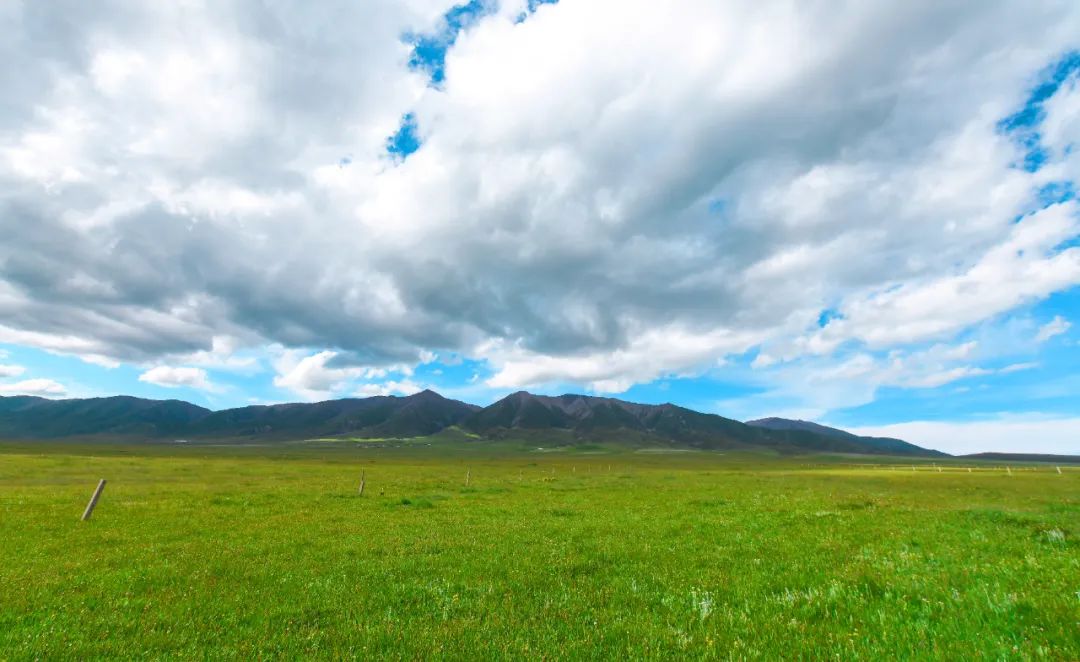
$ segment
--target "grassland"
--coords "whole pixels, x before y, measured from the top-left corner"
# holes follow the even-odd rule
[[[90,447],[0,444],[0,659],[147,658],[214,659],[370,657],[468,659],[544,658],[815,659],[1080,659],[1080,470],[1002,470],[986,465],[971,473],[958,466],[856,465],[853,459],[772,458],[740,455],[619,453],[604,448],[531,454],[501,447],[368,449],[340,444],[309,448]],[[91,522],[78,521],[86,500],[101,476],[110,482]],[[366,494],[356,495],[360,471],[366,473]]]

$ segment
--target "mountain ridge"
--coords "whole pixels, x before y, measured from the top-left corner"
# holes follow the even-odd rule
[[[884,437],[861,436],[841,429],[831,427],[808,421],[787,419],[776,417],[770,417],[761,419],[747,421],[747,425],[779,431],[803,431],[839,439],[852,440],[858,440],[862,443],[873,447],[883,452],[897,452],[904,453],[913,444],[896,438]]]
[[[53,439],[114,438],[152,440],[177,439],[222,440],[226,439],[399,438],[427,437],[454,426],[485,439],[528,438],[548,443],[571,444],[603,442],[633,445],[664,445],[708,449],[770,449],[780,452],[825,452],[935,456],[946,455],[898,440],[864,437],[807,422],[768,418],[746,423],[669,403],[654,405],[630,402],[614,398],[574,394],[547,396],[518,391],[484,408],[449,398],[427,389],[411,395],[337,399],[319,402],[258,405],[214,411],[180,400],[154,400],[123,396],[82,399],[52,400],[30,396],[0,397],[0,439]]]
[[[985,452],[960,455],[957,458],[964,459],[1004,462],[1004,461],[1053,463],[1064,464],[1080,464],[1080,455],[1036,453]]]

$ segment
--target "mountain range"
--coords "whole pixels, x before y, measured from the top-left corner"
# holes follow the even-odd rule
[[[447,430],[461,430],[471,439],[519,439],[553,446],[600,442],[642,446],[670,446],[709,449],[772,449],[779,452],[831,452],[922,456],[946,455],[896,439],[865,437],[808,422],[774,418],[743,422],[670,404],[646,405],[610,398],[579,395],[543,396],[519,391],[483,408],[426,391],[403,397],[386,396],[318,402],[252,406],[215,411],[177,400],[150,400],[125,396],[85,399],[53,400],[27,396],[0,397],[0,439],[233,440],[288,440],[326,438],[412,438],[434,435]]]

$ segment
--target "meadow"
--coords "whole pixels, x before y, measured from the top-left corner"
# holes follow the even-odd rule
[[[0,443],[0,659],[147,658],[173,659],[424,658],[455,659],[1080,659],[1080,469],[1013,466],[1011,476],[996,465],[905,463],[900,461],[701,453],[635,453],[602,447],[548,452],[484,444],[371,448],[352,444],[235,448],[49,445]],[[90,522],[79,518],[99,477],[110,481]],[[366,492],[356,493],[363,472]]]

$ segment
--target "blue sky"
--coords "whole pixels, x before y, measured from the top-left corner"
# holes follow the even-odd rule
[[[757,2],[566,0],[391,1],[379,0],[346,7],[270,7],[248,2],[155,7],[125,2],[64,17],[34,4],[14,3],[1,11],[4,100],[0,120],[0,394],[87,397],[117,394],[183,399],[210,407],[414,392],[426,388],[482,405],[521,388],[542,393],[582,392],[653,403],[671,402],[744,420],[771,415],[803,418],[951,450],[1016,450],[1080,453],[1076,379],[1080,348],[1080,218],[1076,197],[1080,168],[1080,10],[1073,3],[1041,0],[1028,6],[850,6],[840,11]]]

